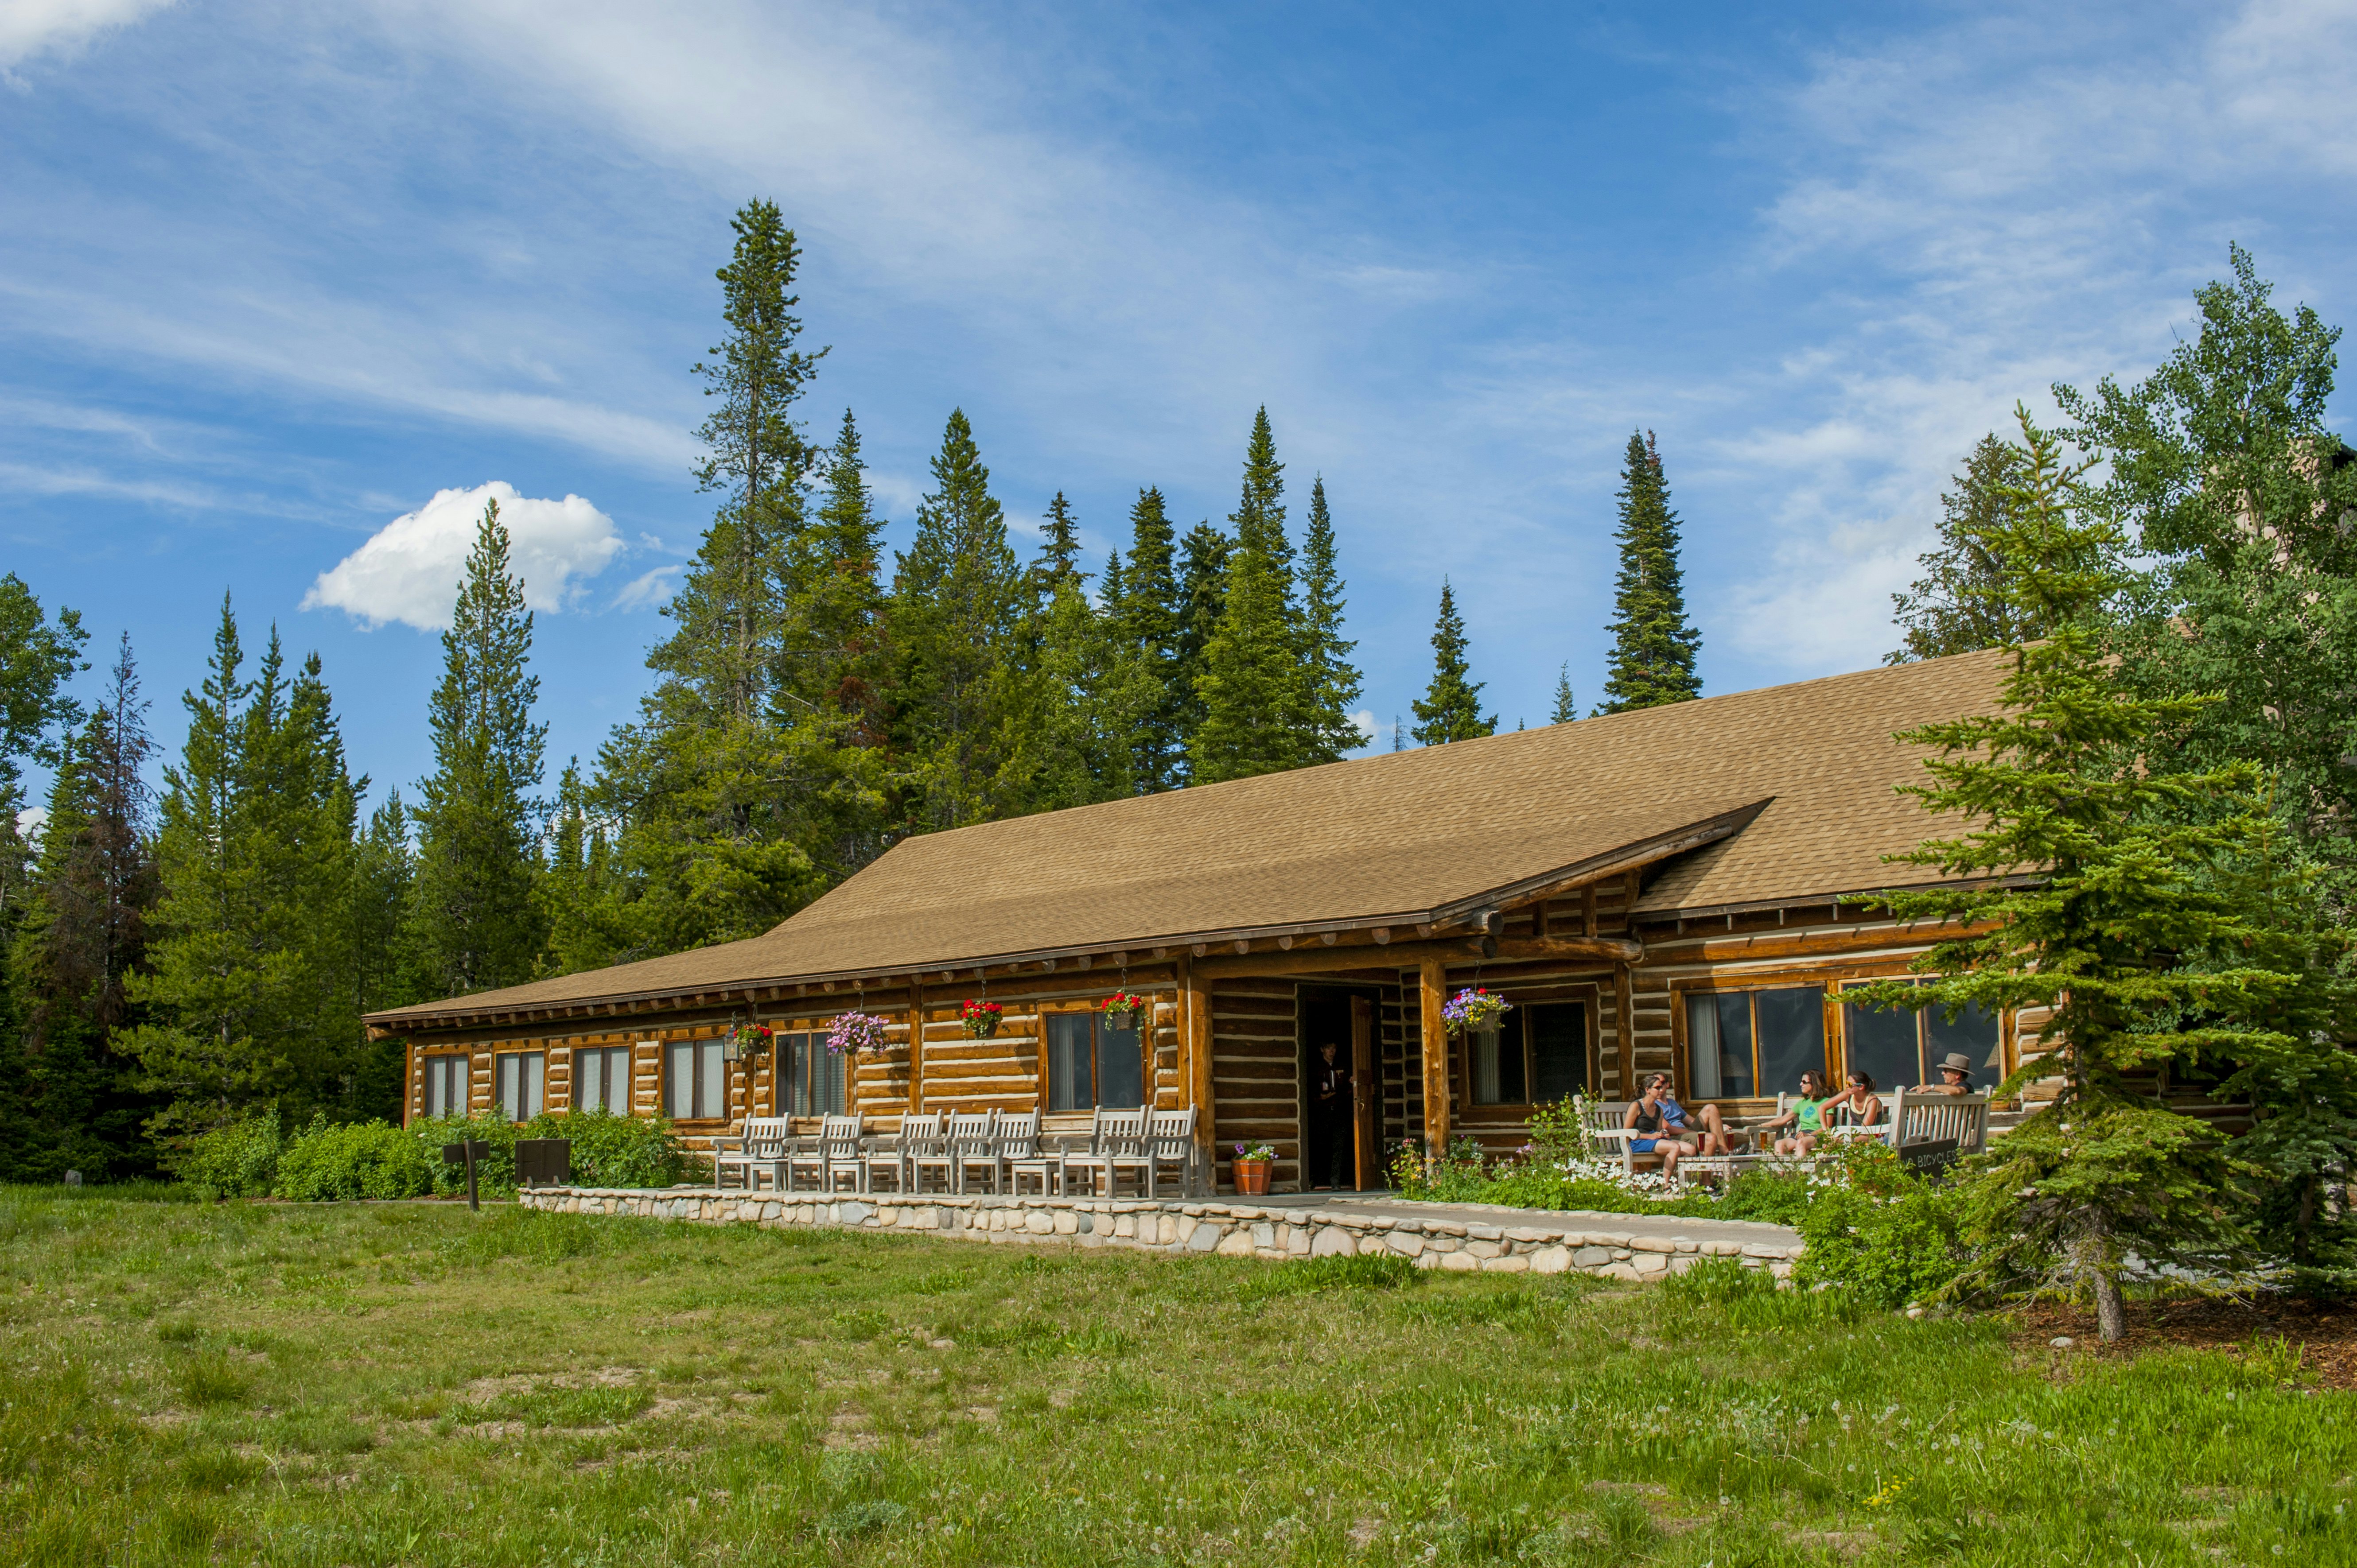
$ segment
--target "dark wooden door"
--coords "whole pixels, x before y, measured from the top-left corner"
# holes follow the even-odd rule
[[[1379,1187],[1383,1180],[1378,1099],[1380,1067],[1374,1045],[1373,1003],[1363,994],[1351,997],[1352,1097],[1354,1156],[1353,1179],[1355,1188],[1363,1191]]]

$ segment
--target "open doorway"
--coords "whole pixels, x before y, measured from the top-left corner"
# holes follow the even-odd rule
[[[1306,1192],[1323,1187],[1371,1191],[1384,1185],[1381,1133],[1383,1112],[1380,1016],[1382,992],[1372,987],[1303,985],[1298,993],[1302,1152],[1300,1187]],[[1331,1066],[1326,1051],[1333,1047]]]

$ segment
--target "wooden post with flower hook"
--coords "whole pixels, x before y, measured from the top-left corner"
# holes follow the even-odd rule
[[[1422,1029],[1422,1073],[1425,1139],[1427,1155],[1435,1160],[1445,1155],[1450,1129],[1448,1047],[1443,1009],[1446,1004],[1446,961],[1438,957],[1426,957],[1419,964]]]
[[[907,1114],[922,1113],[923,1080],[923,1049],[925,1024],[922,975],[912,975],[909,983],[908,1041],[909,1065]]]

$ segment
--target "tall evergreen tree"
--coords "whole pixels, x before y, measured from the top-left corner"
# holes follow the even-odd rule
[[[533,790],[542,779],[546,726],[532,722],[539,679],[527,672],[534,618],[524,604],[522,582],[511,571],[509,537],[494,500],[487,504],[443,643],[446,667],[428,706],[436,771],[420,785],[415,893],[420,944],[428,982],[440,994],[453,995],[521,982],[533,974],[543,935],[534,884],[540,869]]]
[[[1171,678],[1173,697],[1179,713],[1178,732],[1181,746],[1189,746],[1206,714],[1200,684],[1205,671],[1205,654],[1226,609],[1229,567],[1235,549],[1234,541],[1205,519],[1189,531],[1180,542],[1177,653]],[[1182,767],[1181,780],[1192,781],[1190,773]]]
[[[729,721],[749,724],[768,702],[783,610],[783,556],[803,520],[806,479],[817,457],[792,413],[825,351],[807,355],[797,347],[802,327],[791,285],[801,259],[795,235],[773,203],[755,199],[731,219],[737,237],[733,257],[716,274],[723,287],[727,336],[695,370],[718,404],[697,433],[706,450],[696,474],[701,489],[719,492],[723,500],[679,591],[663,607],[680,629],[650,654],[650,667],[676,680],[682,691]]]
[[[1691,699],[1701,693],[1695,665],[1701,638],[1688,618],[1683,593],[1679,522],[1671,507],[1661,459],[1652,432],[1631,435],[1625,458],[1617,533],[1621,561],[1616,579],[1616,617],[1608,628],[1614,638],[1601,712],[1616,713]]]
[[[1132,548],[1117,585],[1108,574],[1108,601],[1119,616],[1121,638],[1138,652],[1143,678],[1149,682],[1151,699],[1135,730],[1132,771],[1136,789],[1146,794],[1165,790],[1183,782],[1188,714],[1192,704],[1191,676],[1185,672],[1187,606],[1176,571],[1174,531],[1158,488],[1142,489],[1131,513]]]
[[[896,739],[906,758],[900,815],[907,831],[925,832],[972,823],[1020,809],[1025,785],[1020,774],[1021,721],[1028,707],[1020,660],[1028,623],[1024,574],[1017,563],[967,417],[953,410],[931,467],[935,488],[920,505],[912,547],[899,556],[889,607],[895,664]]]
[[[1343,637],[1343,585],[1337,567],[1338,548],[1321,475],[1314,478],[1301,555],[1303,656],[1301,669],[1308,686],[1308,727],[1303,758],[1307,762],[1332,761],[1370,743],[1371,736],[1361,731],[1352,709],[1361,694],[1361,676],[1349,659],[1357,642]]]
[[[1902,646],[1885,658],[1892,664],[2033,640],[2048,628],[2013,624],[2009,618],[2018,613],[2002,580],[2002,564],[1982,542],[1998,535],[2008,523],[2002,511],[2021,483],[2020,448],[1992,435],[1984,436],[1969,454],[1952,490],[1943,494],[1938,548],[1918,558],[1925,573],[1905,593],[1893,595],[1893,619],[1904,633]]]
[[[1470,681],[1465,623],[1456,607],[1450,585],[1445,577],[1432,644],[1436,657],[1435,673],[1425,697],[1411,703],[1421,723],[1412,732],[1421,746],[1433,746],[1494,735],[1496,716],[1482,717],[1479,699],[1484,683]]]
[[[1065,495],[1059,489],[1052,499],[1040,530],[1045,541],[1034,572],[1046,592],[1051,593],[1055,585],[1068,581],[1079,581],[1085,577],[1079,565],[1080,545],[1077,534],[1077,523]]]
[[[153,801],[142,771],[153,747],[128,635],[123,637],[107,691],[61,758],[49,795],[38,871],[9,957],[16,992],[26,1001],[22,1097],[0,1116],[0,1125],[21,1121],[0,1144],[0,1162],[16,1180],[54,1181],[69,1167],[97,1177],[152,1172],[155,1161],[141,1123],[155,1107],[132,1086],[133,1062],[114,1049],[113,1033],[136,1022],[140,1012],[129,998],[128,981],[145,961],[145,920],[157,893],[152,839]]]
[[[1231,517],[1234,536],[1220,618],[1203,650],[1195,683],[1201,714],[1189,740],[1190,782],[1208,783],[1286,769],[1325,758],[1316,746],[1300,606],[1296,595],[1294,552],[1285,532],[1282,467],[1275,457],[1271,424],[1265,407],[1257,412],[1247,447],[1239,508]]]
[[[1567,671],[1568,668],[1566,660],[1560,668],[1549,724],[1558,725],[1576,721],[1578,717],[1576,700]]]
[[[16,827],[18,815],[26,804],[21,772],[27,760],[56,765],[80,712],[66,684],[82,667],[79,651],[88,638],[75,611],[62,608],[50,619],[25,583],[13,573],[0,576],[0,940],[7,937],[16,916],[28,856]]]

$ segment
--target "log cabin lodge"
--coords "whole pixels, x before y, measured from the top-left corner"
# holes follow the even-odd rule
[[[1843,1002],[1851,983],[1904,973],[1932,937],[1875,910],[1870,898],[1911,873],[1884,861],[1931,835],[1936,822],[1894,787],[1923,779],[1919,755],[1893,732],[1994,708],[2007,656],[1984,651],[909,837],[765,936],[371,1015],[372,1030],[407,1040],[407,1115],[580,1109],[670,1117],[691,1150],[754,1116],[856,1112],[883,1132],[909,1111],[1040,1110],[1045,1132],[1086,1131],[1095,1106],[1193,1106],[1223,1191],[1235,1143],[1273,1144],[1272,1191],[1300,1188],[1310,1069],[1328,1042],[1358,1070],[1345,1172],[1371,1189],[1402,1140],[1438,1148],[1469,1134],[1494,1152],[1522,1144],[1532,1108],[1574,1092],[1626,1100],[1642,1073],[1672,1071],[1680,1099],[1756,1113],[1807,1069],[1867,1069],[1880,1086],[1925,1084],[1947,1053],[1968,1052],[1985,1090],[2018,1061],[2019,1019],[1872,1012]],[[1445,995],[1478,983],[1514,1004],[1495,1038],[1445,1036]],[[825,1048],[831,1019],[850,1009],[888,1020],[887,1047],[849,1060]],[[1004,1007],[996,1037],[968,1037],[959,1008],[970,997]],[[1146,996],[1151,1016],[1117,1029],[1100,1007],[1116,989]],[[730,1026],[759,1023],[777,1031],[766,1052],[725,1049]]]

